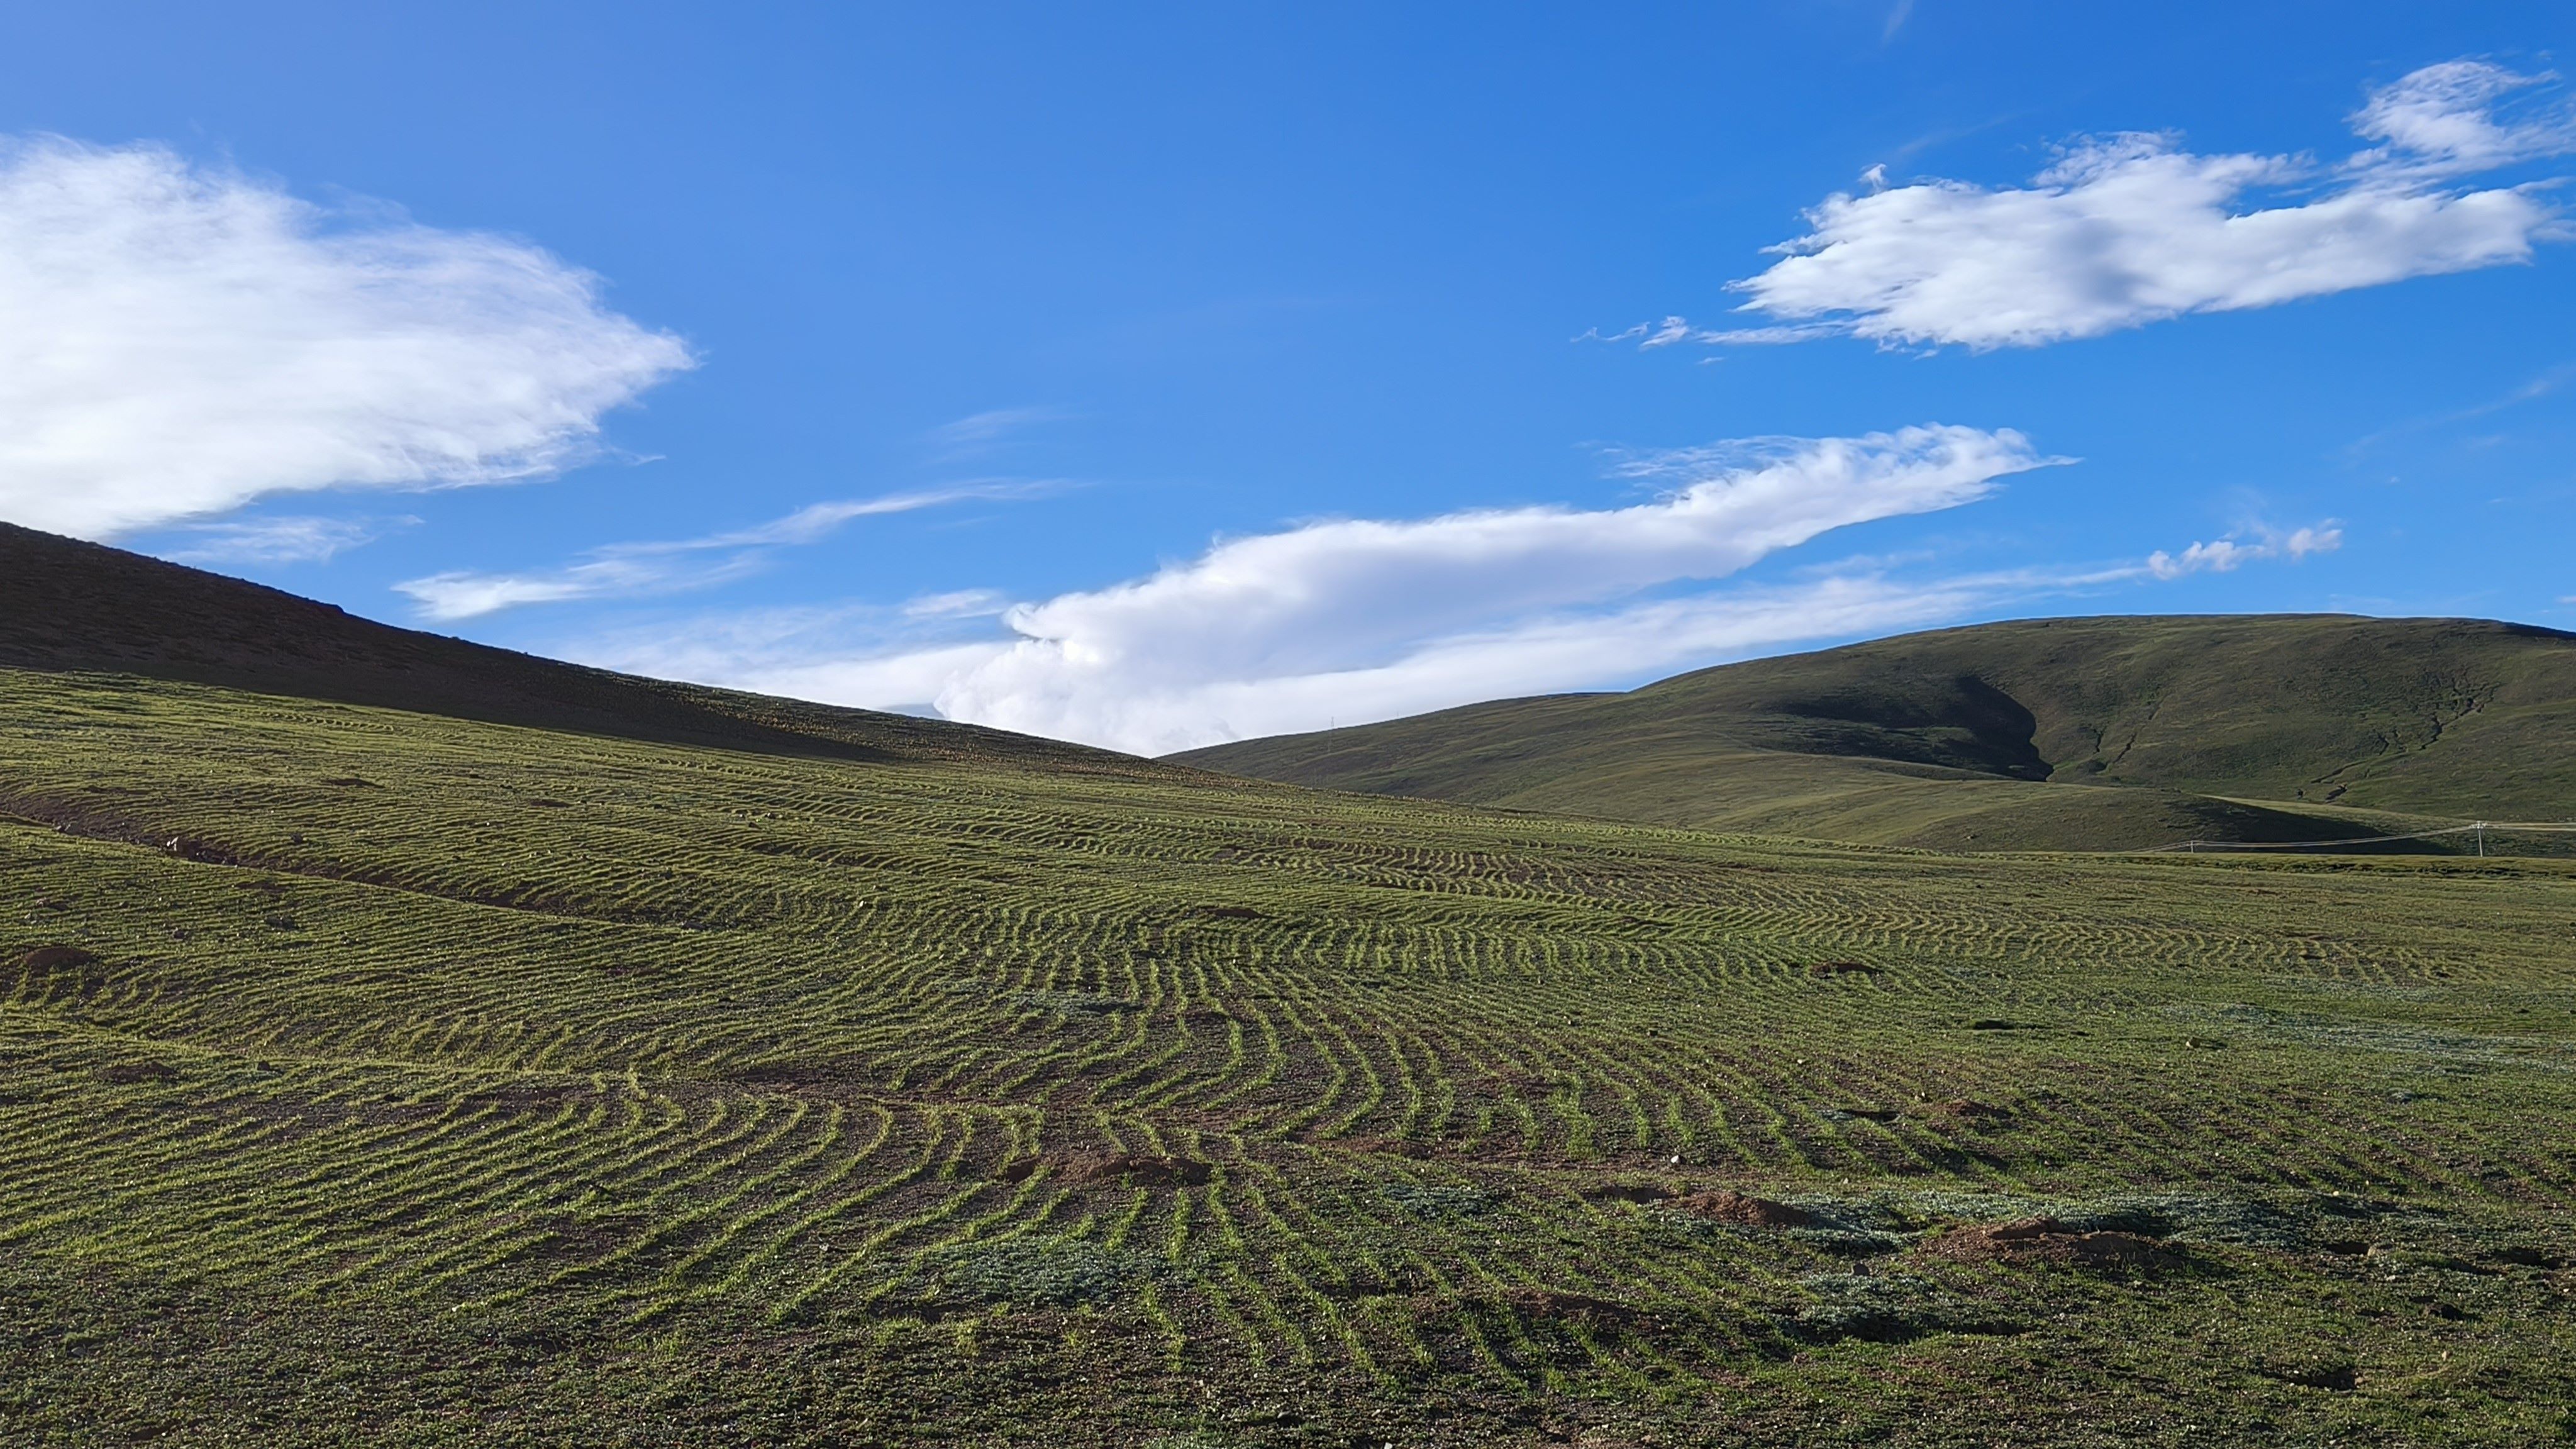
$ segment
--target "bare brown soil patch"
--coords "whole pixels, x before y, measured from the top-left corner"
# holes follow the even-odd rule
[[[1962,1262],[2055,1262],[2090,1268],[2150,1268],[2175,1266],[2182,1261],[2180,1254],[2156,1240],[2126,1232],[2078,1230],[2056,1219],[2042,1216],[2002,1223],[1959,1228],[1932,1240],[1921,1249],[1925,1254]]]
[[[557,1110],[567,1104],[597,1098],[597,1090],[586,1083],[511,1083],[484,1088],[467,1093],[461,1100],[466,1105],[492,1107],[514,1113]]]
[[[1436,1149],[1434,1144],[1416,1139],[1404,1138],[1370,1137],[1343,1139],[1331,1145],[1347,1150],[1402,1158],[1410,1160],[1427,1160],[1434,1156]]]
[[[1709,1188],[1677,1199],[1672,1205],[1706,1220],[1749,1226],[1784,1228],[1810,1225],[1814,1220],[1813,1215],[1794,1206],[1722,1188]]]
[[[1213,1164],[1185,1158],[1129,1153],[1084,1153],[1043,1160],[1056,1176],[1071,1183],[1173,1188],[1206,1185],[1214,1174]],[[1030,1158],[1006,1165],[998,1175],[1005,1182],[1020,1182],[1033,1175],[1041,1160]]]
[[[21,954],[15,963],[20,970],[30,972],[49,972],[84,968],[98,963],[100,958],[93,953],[75,946],[53,944],[36,947]]]

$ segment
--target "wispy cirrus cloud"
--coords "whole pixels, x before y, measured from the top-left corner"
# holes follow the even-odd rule
[[[2576,362],[2563,362],[2543,370],[2500,395],[2470,405],[2399,420],[2354,440],[2339,451],[2346,458],[2356,460],[2390,439],[2480,419],[2558,394],[2576,379]]]
[[[987,410],[962,417],[931,430],[931,440],[945,456],[987,452],[1036,427],[1073,418],[1072,411],[1052,406],[1023,406]]]
[[[265,518],[186,525],[180,532],[181,544],[159,550],[161,556],[180,563],[237,565],[321,562],[378,538],[386,526],[404,526],[418,521],[408,517],[389,520],[350,519],[312,516],[277,516]]]
[[[2427,66],[2373,92],[2350,122],[2368,147],[2331,166],[2293,155],[2188,153],[2171,133],[2135,132],[2077,142],[2025,187],[1992,188],[1943,179],[1891,187],[1874,167],[1862,193],[1835,193],[1808,213],[1809,232],[1774,249],[1782,260],[1730,286],[1747,298],[1738,311],[1768,319],[1756,325],[1705,327],[1676,316],[1606,337],[1650,348],[1686,343],[1755,345],[1846,335],[1898,346],[2030,347],[2094,336],[2194,313],[2252,309],[2420,277],[2528,261],[2538,243],[2568,235],[2541,182],[2477,189],[2460,184],[2468,177],[2576,151],[2576,121],[2563,104],[2506,117],[2501,110],[2551,88],[2554,76],[2520,74],[2480,60]]]
[[[2357,134],[2383,144],[2348,159],[2342,170],[2365,181],[2407,177],[2443,180],[2576,151],[2576,110],[2563,103],[2535,114],[2500,120],[2494,108],[2500,99],[2556,80],[2554,74],[2522,75],[2486,62],[2466,59],[2424,67],[2372,93],[2364,107],[2350,118]]]
[[[964,501],[1029,498],[1051,491],[1058,485],[1045,482],[997,480],[874,497],[817,503],[757,526],[688,539],[616,543],[596,548],[574,562],[551,569],[527,572],[449,571],[395,583],[394,588],[416,600],[423,618],[440,621],[462,620],[525,605],[672,593],[714,586],[758,571],[777,547],[816,543],[854,519],[910,512]]]
[[[56,137],[0,139],[0,452],[0,517],[92,538],[229,510],[264,495],[342,487],[440,487],[540,478],[594,453],[602,415],[694,362],[685,344],[606,309],[596,277],[524,242],[484,233],[337,216],[239,171],[197,165],[158,145],[98,147]]]
[[[1989,495],[2002,477],[2055,463],[2011,430],[1929,426],[1845,439],[1768,439],[1620,458],[1617,474],[1667,486],[1663,497],[1626,507],[1472,510],[1416,520],[1328,520],[1218,543],[1198,557],[1128,583],[1016,606],[999,615],[1008,637],[925,632],[917,620],[895,641],[836,633],[854,620],[782,615],[707,646],[666,630],[588,648],[592,661],[878,707],[929,703],[949,717],[1155,754],[1241,736],[1439,707],[1503,693],[1578,686],[1786,637],[1811,637],[1862,621],[1929,617],[1950,606],[1916,586],[1845,578],[1783,592],[1712,599],[1657,597],[1670,586],[1717,580],[1841,526],[1959,506]]]

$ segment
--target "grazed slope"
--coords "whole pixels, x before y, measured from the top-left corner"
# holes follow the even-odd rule
[[[975,758],[885,764],[555,732],[126,677],[0,670],[0,1117],[0,1440],[16,1443],[1039,1444],[1524,1444],[2538,1443],[2576,1431],[2576,1154],[2576,869],[2558,863],[1949,858],[1774,844],[1148,774],[1053,773]]]
[[[2310,616],[2048,619],[1954,629],[1700,671],[1626,693],[1503,701],[1382,724],[1219,746],[1176,757],[1208,768],[1303,784],[1686,825],[1943,846],[2106,848],[2192,837],[2284,840],[2352,835],[2396,815],[2557,819],[2576,816],[2576,636],[2496,622]]]
[[[107,547],[0,523],[0,668],[121,673],[510,724],[734,748],[884,759],[963,758],[1013,760],[1054,769],[1154,770],[1133,758],[995,730],[626,676],[368,621],[296,595]]]

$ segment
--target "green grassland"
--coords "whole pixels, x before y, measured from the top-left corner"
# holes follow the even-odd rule
[[[496,694],[473,719],[166,676],[0,667],[0,1442],[34,1444],[1164,1445],[2493,1445],[2576,1441],[2576,871],[2568,861],[1955,855],[1774,841],[1305,790],[851,714],[715,741],[675,715],[665,728],[535,728]]]
[[[2290,842],[2425,829],[2477,818],[2560,822],[2576,816],[2576,635],[2483,621],[2256,616],[2037,620],[1946,630],[1695,672],[1626,693],[1500,701],[1375,725],[1221,745],[1177,757],[1208,768],[1307,785],[1662,824],[1945,849],[2134,849],[2191,840]],[[2512,843],[2521,852],[2564,851],[2565,843],[2537,834]]]

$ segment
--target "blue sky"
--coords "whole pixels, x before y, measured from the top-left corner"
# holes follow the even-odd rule
[[[1711,662],[1934,625],[2037,614],[2305,610],[2484,615],[2576,628],[2576,289],[2566,5],[2098,7],[1808,2],[1599,7],[223,6],[84,5],[18,13],[0,73],[0,415],[0,515],[244,574],[376,617],[623,668],[956,716],[1151,752],[1520,693],[1625,686]]]

